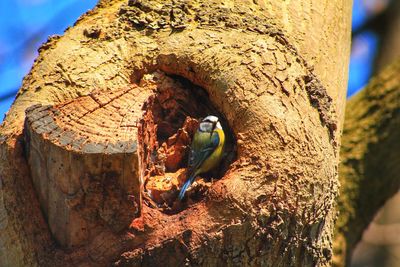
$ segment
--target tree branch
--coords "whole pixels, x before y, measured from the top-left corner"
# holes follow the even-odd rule
[[[336,245],[337,261],[339,265],[345,262],[349,263],[352,251],[361,237],[364,230],[372,220],[374,215],[387,199],[397,192],[400,184],[400,159],[399,155],[400,147],[399,139],[400,135],[400,60],[387,68],[369,83],[367,87],[348,101],[342,139],[341,156],[341,163],[339,169],[341,186],[339,202],[339,219],[336,225],[337,232],[336,237]]]

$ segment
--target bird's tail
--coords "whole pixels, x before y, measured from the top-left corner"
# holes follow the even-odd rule
[[[195,177],[196,177],[196,173],[192,173],[182,187],[179,194],[179,200],[181,201],[184,197],[186,191],[193,182]]]

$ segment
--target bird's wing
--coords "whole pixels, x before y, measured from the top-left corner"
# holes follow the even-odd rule
[[[196,172],[200,167],[205,160],[209,157],[218,146],[220,141],[218,133],[214,132],[211,136],[209,133],[200,133],[195,137],[191,147],[189,158],[189,163],[188,165],[189,169],[188,174],[188,178],[182,187],[179,195],[179,199],[182,200],[187,189],[193,182],[196,176]]]
[[[189,154],[189,159],[188,163],[189,169],[189,175],[199,169],[202,164],[213,152],[218,146],[220,141],[218,133],[214,132],[211,136],[209,133],[199,133],[194,140],[192,144],[190,153]]]

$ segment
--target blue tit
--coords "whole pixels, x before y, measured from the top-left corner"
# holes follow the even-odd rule
[[[194,181],[197,175],[207,172],[218,166],[221,160],[223,153],[225,139],[225,135],[217,116],[208,116],[202,120],[193,138],[188,162],[188,177],[181,189],[179,195],[179,199],[182,200],[187,189]]]

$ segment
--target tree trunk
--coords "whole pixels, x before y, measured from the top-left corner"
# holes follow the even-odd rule
[[[398,60],[373,79],[366,88],[349,100],[347,104],[347,111],[342,140],[340,172],[341,192],[339,202],[339,210],[340,216],[337,222],[337,230],[336,245],[339,265],[350,262],[352,253],[364,230],[369,224],[380,207],[392,196],[398,191],[400,185],[398,152],[400,149],[398,140],[400,135],[399,131],[400,127],[399,105],[400,101],[400,61]]]
[[[332,239],[336,213],[338,150],[344,106],[349,50],[351,2],[347,1],[234,1],[102,1],[61,37],[53,37],[40,48],[40,54],[22,87],[1,128],[0,165],[0,266],[159,266],[329,266],[332,259]],[[166,203],[167,208],[156,205],[149,181],[157,188],[158,175],[170,176],[179,185],[178,175],[190,137],[190,130],[196,119],[212,112],[220,116],[228,138],[225,164],[214,177],[223,178],[201,184],[189,192],[187,201]],[[159,195],[174,199],[177,184],[172,184],[168,192],[160,190]]]

